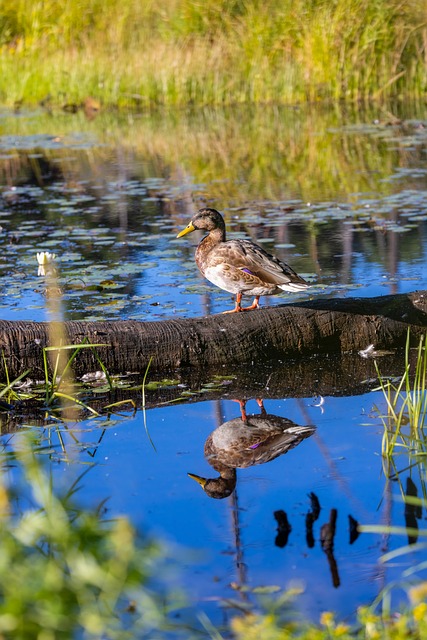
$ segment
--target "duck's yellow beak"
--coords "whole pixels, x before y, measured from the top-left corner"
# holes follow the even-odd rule
[[[207,480],[207,479],[191,473],[188,473],[187,475],[194,480],[203,488],[205,487]]]
[[[179,238],[195,230],[195,228],[191,222],[177,235],[177,238]]]

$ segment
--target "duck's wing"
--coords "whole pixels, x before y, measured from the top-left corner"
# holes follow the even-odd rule
[[[205,446],[205,454],[210,464],[216,469],[219,462],[232,467],[244,468],[267,462],[285,453],[296,446],[314,433],[315,429],[312,425],[300,426],[287,419],[267,414],[263,416],[248,416],[248,423],[243,423],[240,418],[227,422],[216,430],[208,439]]]
[[[222,243],[215,248],[210,257],[211,266],[216,266],[220,264],[225,265],[232,270],[239,270],[250,278],[243,277],[246,281],[252,279],[271,285],[292,290],[298,290],[305,289],[309,284],[302,278],[288,265],[265,251],[263,248],[248,240],[239,240],[235,239]]]
[[[266,282],[274,284],[280,287],[284,285],[290,285],[292,289],[305,289],[309,284],[295,272],[291,267],[274,256],[265,251],[261,246],[247,240],[238,241],[245,256],[245,267],[252,271],[257,277]]]
[[[307,425],[301,426],[294,423],[290,420],[273,415],[267,414],[261,416],[248,416],[246,426],[245,436],[242,439],[242,447],[254,450],[262,444],[268,445],[273,440],[278,437],[283,446],[292,448],[298,444],[301,440],[311,436],[314,432],[316,428],[312,425]]]

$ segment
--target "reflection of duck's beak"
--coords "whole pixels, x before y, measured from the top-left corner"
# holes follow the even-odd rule
[[[207,479],[191,473],[188,473],[188,476],[194,480],[204,489],[205,485],[206,485]]]
[[[195,228],[191,222],[177,235],[177,238],[179,238],[195,230]]]

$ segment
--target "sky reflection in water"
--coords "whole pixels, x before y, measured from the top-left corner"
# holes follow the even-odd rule
[[[206,438],[221,423],[240,416],[239,405],[229,399],[162,407],[147,411],[147,426],[155,447],[154,451],[145,431],[141,411],[103,424],[107,428],[97,448],[99,428],[93,431],[94,421],[80,422],[74,432],[61,431],[69,458],[74,464],[61,462],[52,468],[57,484],[67,486],[83,471],[76,461],[97,463],[85,477],[78,499],[92,507],[107,497],[107,515],[128,514],[139,528],[156,533],[170,542],[179,565],[179,578],[196,602],[218,621],[220,617],[215,598],[237,597],[229,584],[290,586],[296,583],[306,590],[298,600],[298,607],[315,620],[321,610],[336,610],[343,616],[352,616],[357,606],[373,601],[385,584],[401,575],[417,556],[412,554],[388,568],[378,564],[379,555],[407,543],[406,536],[386,537],[363,533],[350,544],[349,514],[362,524],[389,524],[405,526],[404,509],[396,483],[386,484],[382,471],[381,450],[382,427],[372,413],[374,404],[382,405],[380,393],[372,392],[356,397],[326,397],[320,408],[313,398],[264,400],[268,413],[284,417],[300,425],[313,424],[316,432],[286,454],[266,464],[237,470],[237,488],[230,497],[220,500],[209,498],[197,484],[187,476],[188,472],[207,477],[218,475],[205,459],[203,452]],[[330,564],[320,542],[320,528],[329,521],[331,508],[338,513],[334,549],[340,587],[334,586]],[[317,496],[322,510],[313,527],[314,546],[310,548],[307,542],[306,517],[311,508],[310,492]],[[277,524],[273,513],[278,510],[285,511],[291,527],[286,546],[276,546]],[[57,449],[54,459],[64,460],[54,432],[50,439]],[[420,467],[411,474],[420,496]],[[260,412],[254,399],[247,403],[248,414]],[[89,447],[76,446],[71,434]],[[400,480],[405,485],[409,472],[402,472]]]

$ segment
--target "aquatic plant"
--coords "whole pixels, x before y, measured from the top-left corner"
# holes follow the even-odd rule
[[[427,591],[425,582],[421,586],[410,590],[411,600],[411,607],[401,611],[397,615],[381,613],[377,613],[369,607],[365,606],[358,609],[356,623],[351,625],[337,619],[333,612],[327,610],[320,615],[319,624],[296,623],[294,617],[289,615],[289,603],[295,600],[295,590],[279,594],[275,598],[271,595],[267,597],[258,609],[256,613],[250,610],[243,615],[234,617],[231,622],[233,637],[237,640],[257,640],[262,637],[271,640],[286,640],[297,637],[301,640],[329,640],[337,637],[343,640],[365,640],[370,637],[379,640],[402,640],[407,637],[424,638],[427,632],[427,606],[425,599]]]
[[[386,404],[387,413],[383,414],[377,409],[384,427],[382,446],[383,455],[389,460],[399,452],[409,455],[413,462],[422,460],[427,453],[426,446],[427,442],[425,430],[425,423],[427,411],[427,393],[426,389],[427,375],[427,334],[420,339],[416,354],[415,364],[410,363],[410,332],[408,328],[405,352],[405,363],[404,372],[397,382],[382,377],[377,363],[376,368],[381,390]]]
[[[43,348],[43,361],[45,376],[45,388],[46,392],[45,399],[46,406],[50,406],[55,399],[60,398],[76,403],[95,415],[99,414],[75,396],[71,396],[68,390],[68,376],[72,364],[82,349],[86,348],[95,349],[93,348],[106,345],[101,344],[88,344],[84,343],[79,345],[71,345],[51,346]],[[49,353],[56,353],[52,375],[49,375],[48,356]],[[66,362],[65,366],[61,367],[61,354],[64,352],[68,353],[72,351],[71,355]],[[60,388],[65,385],[67,389],[64,391]]]
[[[37,252],[38,272],[38,276],[46,276],[55,269],[54,262],[56,258],[56,254],[52,253],[48,251],[43,251],[41,252]]]
[[[415,354],[415,358],[411,358],[410,333],[408,328],[405,352],[404,371],[400,378],[388,379],[382,376],[378,364],[375,363],[380,385],[376,391],[380,390],[386,405],[386,412],[381,411],[376,405],[375,410],[381,421],[384,429],[382,441],[383,468],[387,481],[397,481],[405,507],[405,526],[394,526],[385,524],[373,525],[367,524],[358,526],[360,532],[407,537],[408,544],[389,551],[380,558],[380,563],[386,566],[407,555],[412,557],[415,551],[424,551],[427,547],[427,531],[419,527],[418,523],[427,504],[425,461],[427,454],[427,435],[424,431],[427,411],[427,392],[426,388],[427,374],[427,334],[421,337]],[[385,585],[364,615],[376,637],[381,637],[381,626],[375,611],[377,607],[381,606],[381,618],[388,620],[393,617],[392,596],[395,591],[405,591],[413,607],[412,615],[402,616],[391,637],[400,637],[411,629],[411,634],[420,622],[424,621],[426,609],[425,597],[427,592],[423,578],[425,562],[421,561],[403,570],[400,578]],[[414,470],[418,472],[423,498],[418,497],[416,485],[412,479]],[[411,474],[406,477],[406,491],[403,485],[401,477],[407,470]]]

